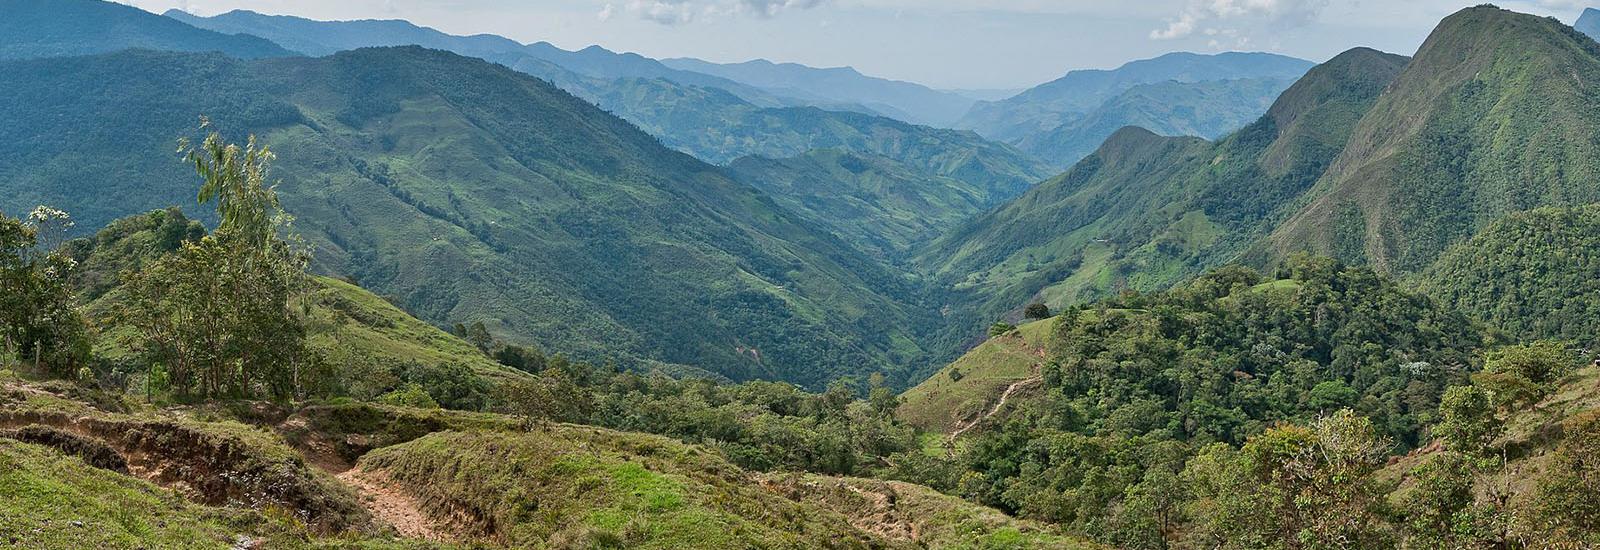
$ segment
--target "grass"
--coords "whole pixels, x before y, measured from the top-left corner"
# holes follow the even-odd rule
[[[904,392],[897,414],[901,420],[928,432],[947,433],[954,430],[959,422],[986,409],[1012,383],[1036,376],[1034,367],[1043,361],[1039,353],[1047,344],[1054,323],[1050,319],[1022,324],[1015,332],[989,339],[920,384]],[[961,380],[953,380],[949,373],[953,370],[961,372]]]
[[[487,358],[469,343],[434,326],[421,321],[373,293],[351,283],[327,277],[314,277],[315,287],[306,298],[313,306],[308,320],[308,339],[311,345],[334,357],[357,357],[382,364],[399,364],[410,362],[433,366],[455,363],[467,364],[477,374],[496,381],[524,376]]]
[[[892,542],[907,543],[915,547],[957,550],[1046,549],[1082,550],[1103,548],[1083,539],[1067,535],[1050,525],[1016,519],[996,510],[978,505],[914,484],[858,478],[839,478],[807,474],[772,474],[767,477],[767,482],[795,499],[842,514],[863,530],[882,534]]]
[[[86,403],[83,396],[64,389],[61,384],[35,384],[12,382],[0,385],[0,424],[52,426],[103,443],[127,459],[135,471],[153,483],[181,488],[184,495],[198,502],[219,506],[237,506],[255,510],[280,509],[319,532],[365,531],[370,519],[350,491],[324,473],[307,466],[298,453],[269,430],[228,420],[206,421],[189,414],[147,410],[130,413],[102,411]]]
[[[872,538],[850,527],[842,517],[786,500],[758,486],[752,477],[713,452],[665,438],[577,426],[553,425],[528,433],[443,432],[372,452],[360,460],[363,469],[379,471],[414,495],[434,514],[469,518],[467,529],[483,541],[518,547],[733,548],[811,548],[823,541],[836,547],[867,547]]]
[[[35,549],[122,548],[229,548],[242,540],[259,541],[267,548],[408,548],[417,546],[380,537],[355,536],[327,538],[315,537],[291,515],[274,510],[256,511],[238,508],[196,505],[169,490],[138,479],[91,467],[78,458],[66,456],[50,448],[0,439],[0,543]]]

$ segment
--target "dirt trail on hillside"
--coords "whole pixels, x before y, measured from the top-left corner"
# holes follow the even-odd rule
[[[992,409],[985,414],[969,422],[950,434],[949,438],[953,440],[993,416],[999,413],[1004,407],[1011,396],[1017,391],[1027,386],[1042,382],[1042,378],[1036,377],[1015,382],[1008,386]]]
[[[402,537],[439,542],[447,542],[451,539],[435,528],[426,514],[422,512],[415,500],[400,491],[393,489],[382,474],[367,472],[357,467],[338,473],[336,477],[357,491],[363,504],[376,519],[393,527]]]

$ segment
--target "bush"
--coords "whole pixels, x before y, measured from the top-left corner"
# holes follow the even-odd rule
[[[989,327],[988,331],[989,337],[995,337],[1009,333],[1015,330],[1017,326],[1004,322],[996,322]]]
[[[378,398],[379,402],[391,405],[428,409],[437,409],[441,408],[439,404],[423,387],[416,383],[409,383]]]
[[[1042,320],[1051,317],[1051,310],[1045,303],[1034,303],[1027,306],[1024,311],[1024,317],[1028,319]]]

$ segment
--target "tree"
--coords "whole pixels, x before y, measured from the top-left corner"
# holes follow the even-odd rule
[[[479,349],[483,353],[487,355],[490,354],[494,341],[493,337],[484,325],[482,321],[476,321],[466,329],[465,339]]]
[[[377,401],[392,405],[426,409],[439,409],[440,405],[418,383],[407,383],[396,389],[379,397]]]
[[[1505,347],[1490,353],[1481,372],[1473,377],[1474,384],[1490,391],[1490,397],[1497,406],[1508,410],[1535,403],[1549,393],[1555,380],[1577,368],[1577,356],[1567,351],[1561,343],[1550,341],[1540,341],[1532,343]]]
[[[1051,310],[1045,303],[1034,303],[1027,306],[1024,311],[1024,317],[1028,319],[1042,320],[1051,317]]]
[[[493,357],[498,363],[524,372],[537,373],[544,370],[546,362],[544,354],[535,346],[525,347],[507,344],[502,346],[493,353]]]
[[[53,251],[60,247],[70,229],[75,226],[75,223],[67,212],[45,205],[41,205],[34,208],[28,215],[28,223],[34,227],[37,237],[38,245],[47,251]]]
[[[593,398],[588,389],[580,387],[560,371],[552,370],[539,377],[521,378],[502,383],[498,389],[498,396],[502,411],[522,419],[525,429],[532,429],[548,421],[580,422],[586,420],[594,407]]]
[[[1536,481],[1535,486],[1531,524],[1522,528],[1532,538],[1543,541],[1552,547],[1592,548],[1600,544],[1600,411],[1586,411],[1566,420],[1561,427],[1565,437],[1554,453],[1546,469]]]
[[[1431,456],[1410,472],[1411,486],[1401,493],[1399,510],[1404,514],[1405,548],[1469,548],[1482,547],[1475,542],[1488,539],[1482,528],[1473,491],[1478,469],[1473,458],[1461,453],[1447,451]]]
[[[443,408],[458,410],[485,410],[490,403],[492,389],[488,382],[479,377],[468,365],[461,363],[450,363],[439,365],[430,365],[411,363],[400,368],[398,377],[405,382],[420,385]]]
[[[0,351],[29,363],[37,373],[64,378],[75,378],[88,360],[91,346],[87,326],[78,310],[68,278],[77,265],[71,258],[57,250],[40,248],[37,238],[42,223],[49,224],[49,220],[71,219],[64,213],[45,207],[34,210],[60,213],[30,223],[0,215],[0,346]]]
[[[1380,497],[1365,477],[1382,465],[1393,445],[1377,433],[1371,421],[1346,409],[1316,421],[1310,427],[1284,426],[1272,429],[1248,441],[1242,450],[1269,497],[1262,500],[1271,504],[1264,512],[1274,519],[1278,527],[1277,538],[1291,549],[1384,548],[1383,536],[1370,528],[1379,524],[1373,507]]]
[[[1312,408],[1319,411],[1331,411],[1353,405],[1359,397],[1358,393],[1343,382],[1338,380],[1328,380],[1320,383],[1313,387],[1309,395],[1309,403]]]
[[[1439,408],[1440,420],[1432,431],[1443,440],[1448,449],[1469,455],[1479,456],[1488,450],[1493,440],[1499,436],[1502,426],[1497,418],[1488,393],[1474,386],[1455,386],[1445,390]]]
[[[280,210],[274,189],[265,183],[274,154],[251,137],[244,148],[226,143],[213,131],[197,149],[180,140],[180,149],[202,179],[198,200],[203,204],[215,202],[220,220],[217,232],[188,243],[141,270],[124,274],[128,298],[121,315],[141,333],[139,346],[149,364],[148,379],[166,378],[180,396],[203,398],[222,397],[250,397],[262,392],[274,398],[304,397],[326,387],[328,374],[306,344],[303,322],[290,307],[290,298],[304,291],[306,257],[278,234],[287,231],[288,219]]]
[[[900,406],[900,398],[892,389],[887,386],[886,377],[881,373],[873,373],[869,378],[869,391],[868,400],[874,412],[880,416],[886,417],[891,415]]]

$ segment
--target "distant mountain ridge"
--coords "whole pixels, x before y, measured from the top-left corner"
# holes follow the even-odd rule
[[[1294,82],[1297,78],[1268,77],[1205,81],[1188,83],[1173,80],[1135,86],[1117,95],[1083,116],[1052,130],[1022,138],[1015,144],[1021,149],[1057,167],[1069,167],[1090,154],[1119,129],[1129,126],[1141,127],[1162,135],[1200,137],[1215,140],[1244,126],[1266,112],[1276,98]]]
[[[622,78],[664,78],[687,85],[710,86],[728,90],[746,100],[767,106],[780,106],[788,103],[731,80],[694,72],[671,69],[655,60],[631,53],[615,53],[595,45],[578,51],[567,51],[545,42],[524,45],[511,39],[495,35],[457,36],[402,20],[321,21],[293,16],[263,14],[247,10],[236,10],[209,17],[196,16],[173,8],[163,15],[202,28],[221,32],[250,33],[312,56],[320,56],[365,47],[417,45],[495,61],[525,72],[529,62],[540,61],[550,63],[582,76],[607,79]]]
[[[131,48],[141,48],[172,51],[219,52],[246,59],[297,55],[268,40],[250,35],[228,34],[195,28],[130,6],[96,0],[0,0],[0,36],[12,37],[0,44],[0,60],[25,58],[96,54]]]
[[[723,77],[782,95],[805,98],[810,97],[841,103],[862,105],[911,123],[944,127],[952,126],[976,101],[958,94],[934,90],[919,84],[867,76],[850,67],[816,68],[794,63],[775,63],[761,59],[739,63],[721,64],[690,58],[662,59],[668,67]]]
[[[1079,70],[1070,72],[1061,78],[1035,87],[1001,101],[977,103],[957,124],[958,128],[971,129],[991,139],[1013,143],[1032,135],[1050,131],[1074,120],[1104,104],[1108,100],[1138,85],[1174,81],[1185,83],[1250,78],[1298,78],[1312,66],[1312,62],[1275,54],[1229,52],[1212,55],[1173,53],[1150,59],[1130,62],[1112,70]]]
[[[1576,30],[1592,38],[1600,40],[1600,9],[1592,8],[1586,8],[1573,25]]]

